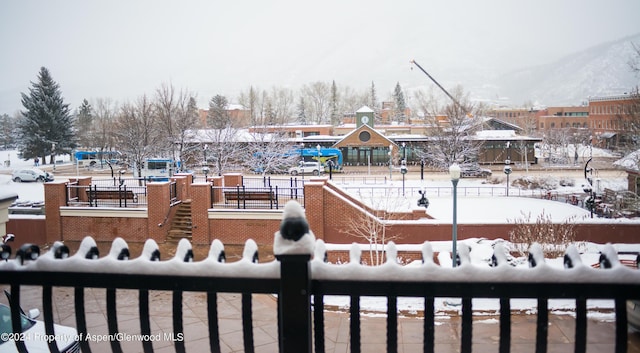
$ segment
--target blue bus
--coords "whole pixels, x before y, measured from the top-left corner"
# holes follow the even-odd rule
[[[82,167],[93,167],[102,166],[105,164],[116,164],[120,163],[122,156],[121,152],[117,151],[75,151],[74,156],[77,166]]]
[[[340,149],[336,148],[329,148],[321,147],[319,152],[317,148],[304,148],[296,150],[296,153],[300,155],[305,161],[320,161],[328,172],[328,167],[327,162],[332,161],[333,165],[332,167],[333,171],[341,171],[343,166],[343,155]],[[320,154],[318,157],[318,152]]]
[[[144,161],[138,173],[138,168],[134,168],[134,176],[156,181],[168,181],[171,176],[180,168],[180,162],[177,162],[170,158],[149,158]]]

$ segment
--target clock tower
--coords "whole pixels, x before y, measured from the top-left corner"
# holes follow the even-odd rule
[[[367,125],[372,128],[373,128],[374,124],[374,111],[368,107],[367,106],[363,106],[363,107],[356,111],[356,127],[358,128],[362,126],[363,125]]]

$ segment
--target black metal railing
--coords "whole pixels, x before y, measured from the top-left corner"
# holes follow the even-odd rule
[[[299,203],[304,204],[304,187],[283,187],[276,185],[275,186],[257,187],[238,186],[232,187],[220,187],[212,186],[211,191],[212,208],[250,209],[281,209],[290,200],[297,200]]]
[[[468,247],[460,246],[459,267],[443,268],[433,262],[433,250],[427,241],[422,247],[423,264],[419,266],[403,266],[395,262],[397,250],[393,242],[386,246],[386,264],[374,267],[361,265],[359,247],[351,248],[351,263],[338,265],[326,263],[326,249],[322,241],[317,241],[311,254],[276,255],[277,261],[257,263],[257,244],[251,240],[247,241],[241,263],[224,263],[224,245],[215,240],[206,259],[194,262],[193,252],[188,241],[182,239],[172,260],[160,261],[160,250],[153,240],[148,240],[139,258],[129,259],[128,245],[121,239],[113,241],[110,254],[100,259],[94,239],[85,238],[76,254],[68,259],[69,249],[58,241],[41,257],[37,247],[26,245],[20,248],[13,259],[0,263],[0,283],[10,285],[13,332],[20,333],[20,295],[22,286],[42,286],[45,329],[53,338],[52,287],[74,287],[74,305],[76,326],[79,335],[88,335],[84,293],[86,288],[105,288],[109,335],[118,335],[117,298],[115,289],[133,289],[139,292],[138,307],[141,335],[151,335],[149,291],[162,290],[172,292],[173,335],[178,338],[183,332],[182,296],[184,292],[201,292],[206,294],[209,343],[211,352],[220,352],[220,323],[216,298],[219,293],[242,293],[241,311],[244,351],[254,352],[252,312],[252,293],[277,294],[279,347],[281,352],[325,352],[324,297],[330,295],[350,296],[350,352],[361,352],[360,298],[364,296],[386,297],[387,301],[387,352],[398,352],[398,297],[421,297],[424,301],[423,352],[435,352],[434,298],[461,298],[462,318],[460,352],[471,352],[473,340],[473,315],[472,298],[497,298],[500,303],[500,330],[499,352],[509,352],[511,348],[511,317],[510,298],[537,298],[536,352],[546,352],[549,320],[548,300],[558,298],[575,300],[575,352],[585,352],[587,347],[587,299],[612,299],[615,303],[615,352],[627,352],[627,301],[640,299],[640,271],[621,264],[611,245],[604,247],[598,269],[582,264],[577,249],[571,245],[565,256],[565,269],[556,269],[546,264],[540,247],[532,247],[529,257],[529,268],[517,268],[508,263],[504,247],[496,245],[491,267],[471,264]],[[122,352],[123,348],[118,340],[110,340],[111,351]],[[185,341],[176,339],[174,346],[177,352],[185,352]],[[152,352],[154,348],[151,342],[140,342],[145,352]],[[91,342],[80,341],[82,351],[91,352]],[[18,351],[26,351],[23,342],[16,342]]]

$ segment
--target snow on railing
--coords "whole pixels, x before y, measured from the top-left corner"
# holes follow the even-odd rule
[[[546,263],[541,247],[535,243],[531,248],[528,256],[529,268],[512,266],[507,259],[506,250],[501,243],[495,245],[492,261],[495,266],[475,264],[470,261],[469,248],[465,243],[459,243],[459,267],[444,267],[434,263],[432,244],[427,241],[421,245],[422,264],[408,266],[397,263],[398,251],[395,243],[389,242],[385,248],[387,261],[379,266],[361,265],[362,249],[355,243],[350,247],[349,262],[341,264],[328,263],[326,246],[323,241],[306,238],[300,241],[287,240],[276,236],[274,251],[277,255],[314,253],[311,263],[311,279],[318,280],[404,281],[447,282],[536,283],[547,282],[607,284],[620,283],[640,285],[640,272],[622,264],[613,245],[604,246],[600,259],[600,269],[581,262],[577,248],[573,245],[569,246],[564,257],[564,269],[553,267]],[[69,250],[62,242],[55,242],[49,250],[41,255],[37,245],[26,244],[18,249],[14,258],[10,259],[11,247],[3,244],[0,271],[88,272],[122,274],[254,278],[280,278],[280,268],[277,260],[264,263],[256,262],[258,245],[251,239],[246,241],[242,257],[239,261],[227,263],[225,259],[224,245],[218,240],[213,240],[207,257],[198,261],[194,259],[192,245],[184,238],[178,243],[175,255],[168,260],[160,261],[161,254],[157,243],[150,239],[146,241],[139,257],[131,258],[127,242],[120,237],[113,240],[109,253],[101,258],[94,238],[85,237],[74,255],[69,257]]]
[[[213,240],[207,258],[196,261],[190,241],[183,239],[178,243],[175,256],[162,262],[158,243],[147,239],[140,256],[132,259],[127,242],[120,237],[112,241],[110,252],[101,258],[94,238],[85,237],[73,256],[63,242],[56,242],[41,256],[39,247],[27,243],[20,247],[12,260],[10,245],[0,243],[0,283],[11,284],[11,292],[19,299],[20,285],[43,285],[43,292],[51,293],[51,286],[74,286],[78,332],[88,332],[84,315],[84,287],[106,288],[111,308],[116,304],[115,288],[140,289],[141,322],[148,322],[148,290],[173,290],[174,333],[182,332],[182,290],[207,292],[209,303],[215,303],[215,292],[242,292],[245,349],[252,349],[251,297],[252,293],[277,293],[278,299],[281,352],[311,351],[311,305],[313,305],[316,352],[324,351],[323,297],[327,295],[347,295],[351,297],[350,315],[351,343],[354,348],[360,345],[359,300],[362,295],[387,296],[388,327],[397,327],[397,297],[424,297],[425,323],[424,346],[433,352],[434,297],[462,297],[462,351],[471,351],[472,298],[499,298],[501,319],[500,338],[501,351],[508,351],[510,339],[510,298],[538,298],[537,352],[546,346],[548,298],[574,298],[576,303],[576,347],[576,351],[586,351],[586,298],[614,299],[616,315],[616,351],[626,351],[626,300],[640,299],[640,271],[622,265],[614,248],[610,243],[602,249],[598,269],[583,263],[576,246],[569,246],[564,257],[564,268],[556,268],[546,263],[541,245],[534,244],[530,249],[527,267],[514,267],[502,242],[495,245],[489,266],[471,263],[471,248],[462,242],[458,247],[457,268],[435,264],[432,244],[427,241],[421,245],[422,263],[405,266],[398,263],[398,248],[392,241],[385,246],[386,262],[379,266],[366,266],[361,263],[362,249],[356,244],[351,245],[348,263],[332,264],[327,262],[327,246],[321,239],[317,240],[310,229],[301,205],[291,200],[285,207],[280,230],[274,234],[274,262],[258,263],[258,247],[254,240],[246,240],[242,259],[226,264],[224,246],[219,240]],[[217,322],[210,330],[212,351],[219,351],[220,342]],[[397,332],[391,329],[387,334],[389,352],[397,345]],[[109,322],[117,322],[116,311],[108,311]],[[184,342],[176,342],[176,351],[184,351]],[[12,315],[19,316],[18,308],[12,306]],[[145,323],[143,333],[150,334],[150,327]],[[117,326],[112,326],[110,333],[117,332]],[[119,343],[111,343],[118,352]],[[88,348],[88,342],[80,342]]]

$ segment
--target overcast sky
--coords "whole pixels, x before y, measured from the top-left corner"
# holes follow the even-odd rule
[[[335,82],[358,91],[368,90],[373,80],[382,100],[398,81],[404,88],[429,83],[424,75],[410,68],[409,60],[414,59],[443,82],[464,70],[501,71],[548,63],[568,54],[600,44],[640,33],[640,0],[536,0],[350,1],[342,0],[220,1],[98,0],[94,1],[2,0],[0,6],[0,113],[12,114],[21,108],[20,92],[26,93],[43,65],[60,85],[66,102],[74,109],[85,99],[110,98],[121,103],[145,94],[152,95],[163,82],[197,93],[200,106],[204,108],[212,95],[221,94],[235,102],[239,92],[253,86],[257,88],[286,87],[294,89],[315,81]],[[464,77],[455,77],[460,82],[464,87]]]

